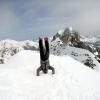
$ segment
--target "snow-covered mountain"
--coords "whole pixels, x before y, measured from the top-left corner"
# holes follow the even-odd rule
[[[97,69],[98,69],[99,65],[100,66],[99,62],[95,59],[95,55],[93,54],[89,51],[84,49],[73,47],[72,47],[68,45],[63,44],[61,40],[57,39],[51,43],[51,48],[50,46],[51,52],[52,54],[60,56],[67,56],[68,55],[72,57],[76,60],[92,68]]]
[[[76,60],[77,60],[82,63],[92,68],[97,68],[95,67],[99,66],[99,61],[98,63],[99,59],[98,57],[99,53],[99,48],[98,50],[91,45],[87,44],[85,40],[84,42],[85,39],[80,36],[79,32],[78,32],[74,30],[72,30],[72,27],[68,27],[70,28],[66,28],[57,32],[57,34],[53,36],[52,40],[50,44],[51,44],[51,51],[53,54],[62,56],[63,55],[68,55],[72,57]]]
[[[8,40],[1,40],[0,43],[0,62],[1,64],[6,62],[9,58],[17,53],[22,50],[37,50],[38,48],[38,43],[36,42],[30,41],[32,40],[20,41],[10,40],[6,39]]]
[[[68,55],[74,58],[74,59],[79,61],[80,62],[85,64],[87,61],[88,66],[93,67],[95,67],[95,69],[97,65],[98,66],[99,64],[95,58],[95,56],[91,53],[89,51],[78,48],[72,47],[69,46],[64,44],[63,42],[62,44],[62,41],[58,39],[57,39],[54,41],[50,42],[50,48],[51,54],[57,55],[60,56],[64,55]],[[4,63],[7,62],[8,59],[17,53],[22,50],[38,50],[38,42],[34,42],[29,40],[25,41],[18,41],[20,42],[13,40],[4,40],[0,41],[0,48],[1,46],[0,50],[0,54],[1,58],[0,59],[0,63]]]
[[[76,60],[94,69],[98,69],[100,64],[99,63],[98,61],[100,61],[100,59],[96,56],[100,53],[98,52],[93,47],[86,45],[83,41],[85,40],[79,36],[81,35],[76,31],[71,28],[73,27],[68,27],[70,28],[66,28],[59,31],[51,38],[50,37],[49,43],[50,41],[50,50],[51,54],[53,54],[59,56],[66,56],[68,55],[72,57]],[[34,41],[29,40],[23,41],[7,40],[1,40],[0,43],[0,62],[1,64],[7,62],[8,59],[17,53],[22,50],[35,50],[35,51],[39,50],[38,41],[32,42]],[[98,51],[100,51],[99,48]],[[81,41],[82,39],[82,43]]]
[[[95,71],[75,60],[69,56],[58,56],[50,55],[50,63],[55,69],[55,75],[52,75],[50,70],[48,74],[43,74],[41,71],[41,76],[36,76],[36,71],[37,69],[40,65],[40,59],[38,51],[23,50],[21,51],[10,58],[10,60],[6,63],[2,65],[0,65],[0,100],[100,100],[100,72]]]
[[[86,33],[88,34],[84,34],[82,35],[84,43],[85,42],[90,43],[94,44],[92,43],[100,42],[100,33],[96,33],[92,34]]]

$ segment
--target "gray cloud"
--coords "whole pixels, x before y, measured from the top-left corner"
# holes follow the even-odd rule
[[[66,23],[73,26],[78,29],[82,32],[90,32],[94,31],[93,32],[97,31],[100,32],[99,28],[100,26],[100,20],[99,22],[100,14],[100,6],[99,8],[100,2],[97,0],[83,0],[85,1],[79,0],[69,0],[71,1],[66,0],[68,1],[64,0],[64,1],[62,0],[62,2],[59,2],[52,10],[52,11],[51,15],[53,16],[60,17],[64,16],[65,17],[69,17],[69,20],[66,21]]]
[[[10,4],[8,3],[0,3],[0,34],[3,34],[1,35],[5,34],[5,35],[10,33],[10,34],[14,31],[12,30],[16,30],[15,29],[18,24],[18,22],[17,17],[12,8]]]
[[[98,0],[53,0],[53,3],[52,1],[42,0],[45,2],[41,2],[42,1],[38,0],[37,4],[41,5],[41,6],[36,8],[38,8],[38,12],[37,10],[38,13],[40,9],[41,11],[41,7],[47,9],[47,12],[46,12],[48,16],[44,16],[44,18],[41,18],[41,22],[40,19],[38,19],[39,24],[40,23],[44,23],[45,21],[47,22],[46,24],[46,28],[49,30],[51,26],[52,28],[52,30],[60,28],[60,25],[62,29],[62,27],[66,27],[68,25],[68,26],[72,26],[76,29],[83,33],[86,32],[92,32],[90,33],[96,32],[100,32],[100,28],[99,30],[100,24],[100,20],[99,22],[100,15],[99,11],[100,7],[99,4],[100,6],[100,1]],[[37,12],[37,16],[39,17],[38,14]],[[54,29],[52,26],[54,26],[55,25]],[[39,29],[43,30],[41,28]],[[45,25],[43,26],[42,27],[44,27]],[[66,26],[64,26],[65,24]]]
[[[91,11],[83,12],[85,13],[79,13],[81,14],[77,16],[73,19],[71,19],[73,20],[69,22],[72,24],[76,29],[77,27],[77,30],[79,30],[83,33],[90,33],[88,32],[93,33],[100,32],[100,28],[99,30],[100,25],[100,21],[99,20],[100,16],[99,9],[91,9]]]
[[[100,1],[98,0],[52,0],[54,1],[48,0],[21,0],[23,1],[18,0],[17,4],[5,2],[1,3],[0,1],[0,34],[3,33],[7,33],[12,35],[19,36],[20,34],[24,37],[25,36],[32,35],[27,33],[34,33],[32,34],[37,37],[40,35],[46,35],[44,34],[51,35],[47,33],[55,34],[59,29],[60,29],[64,28],[68,26],[72,26],[74,29],[78,30],[82,33],[88,33],[88,32],[92,33],[96,32],[100,32],[100,20],[99,22],[100,14]],[[15,11],[15,6],[17,7]],[[32,36],[28,36],[30,37]],[[26,34],[28,35],[25,35]]]

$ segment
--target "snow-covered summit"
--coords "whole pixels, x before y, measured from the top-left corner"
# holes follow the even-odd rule
[[[75,41],[79,41],[80,40],[80,36],[79,32],[76,31],[71,28],[73,27],[68,27],[66,28],[61,30],[57,32],[58,33],[54,35],[52,41],[54,41],[58,38],[63,41],[63,42],[67,44],[68,43],[72,41],[72,38],[74,40],[75,38]]]
[[[58,31],[58,34],[63,34],[64,30],[65,29],[62,29]]]
[[[36,70],[40,65],[40,60],[39,53],[35,51],[26,50],[22,50],[11,58],[6,64],[2,65],[0,65],[0,100],[100,100],[100,73],[89,68],[78,62],[72,58],[68,56],[65,57],[65,56],[60,57],[52,55],[50,55],[50,63],[55,69],[55,75],[52,75],[50,71],[49,72],[48,74],[43,74],[41,71],[41,76],[36,76]]]
[[[73,30],[71,26],[68,27],[63,29],[62,29],[57,32],[60,36],[61,35],[65,32],[63,31],[66,31],[66,34],[72,33]]]

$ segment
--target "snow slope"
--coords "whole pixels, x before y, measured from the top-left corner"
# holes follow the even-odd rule
[[[21,41],[17,41],[8,39],[4,40],[0,40],[0,64],[4,63],[12,56],[22,50],[37,50],[38,48],[38,42],[34,42],[30,40]]]
[[[62,56],[63,55],[68,55],[72,57],[76,60],[77,60],[82,63],[85,64],[89,61],[89,65],[88,66],[95,68],[93,69],[98,69],[98,68],[100,65],[97,60],[96,60],[94,55],[90,52],[84,49],[80,49],[80,48],[73,47],[66,45],[63,43],[62,42],[58,37],[55,41],[51,41],[53,39],[50,39],[50,49],[51,53],[53,54]],[[23,41],[7,40],[1,40],[0,43],[0,64],[6,63],[11,57],[17,53],[22,50],[36,50],[37,52],[38,48],[38,41],[34,42],[29,40]]]
[[[11,58],[8,62],[2,65],[0,65],[0,100],[100,100],[100,73],[93,70],[78,62],[72,58],[68,56],[64,57],[65,56],[60,57],[52,55],[50,55],[50,61],[51,65],[55,68],[56,72],[56,74],[55,75],[51,75],[51,71],[50,70],[48,74],[43,74],[41,71],[41,76],[36,76],[36,70],[40,65],[39,60],[39,53],[35,51],[31,51],[27,50],[28,51],[22,50],[24,51],[21,51],[12,57]]]
[[[99,70],[100,69],[100,65],[98,61],[95,59],[95,55],[93,54],[89,51],[85,49],[78,48],[69,46],[70,45],[63,44],[61,40],[58,38],[56,40],[50,43],[51,44],[50,47],[51,53],[55,55],[62,56],[67,56],[68,55],[72,57],[76,60],[84,64],[86,62],[87,62],[88,59],[92,65],[93,63],[94,65],[93,64],[94,69]]]

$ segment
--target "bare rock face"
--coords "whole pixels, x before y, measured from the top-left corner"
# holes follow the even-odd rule
[[[91,59],[87,59],[84,63],[84,65],[88,66],[93,69],[94,69],[94,66],[96,66],[93,62],[93,60]]]
[[[65,28],[65,30],[61,33],[59,35],[59,31],[56,35],[53,36],[52,42],[53,41],[57,38],[58,38],[64,42],[66,45],[69,41],[70,42],[80,41],[80,36],[79,32],[75,31],[73,31],[73,30],[69,28]]]
[[[96,51],[98,52],[98,56],[100,57],[100,48],[98,47],[96,47]]]
[[[0,64],[4,64],[4,59],[2,58],[0,58]]]

